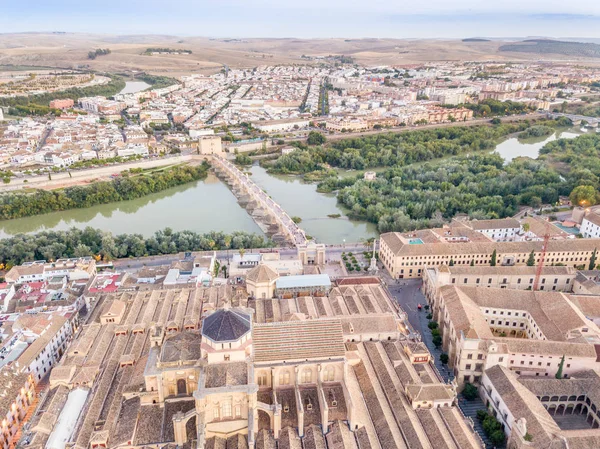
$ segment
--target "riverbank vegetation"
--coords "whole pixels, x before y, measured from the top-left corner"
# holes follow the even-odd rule
[[[116,258],[137,257],[171,254],[187,251],[233,250],[270,247],[274,246],[273,242],[261,236],[244,232],[235,232],[231,234],[216,232],[201,234],[191,231],[174,231],[168,228],[157,232],[150,237],[145,237],[140,234],[123,234],[117,235],[87,226],[84,230],[74,228],[64,231],[45,231],[35,234],[20,234],[0,240],[0,262],[9,267],[33,260],[55,260],[59,258],[93,256],[102,260],[111,260]]]
[[[267,162],[263,164],[271,173],[288,174],[302,174],[326,170],[331,166],[347,169],[354,169],[358,170],[376,167],[399,167],[449,156],[455,156],[476,151],[492,150],[500,139],[515,133],[521,133],[534,126],[529,120],[516,123],[509,123],[492,126],[452,127],[417,130],[400,133],[384,133],[339,140],[316,146],[295,142],[298,149],[290,154],[283,155],[273,162]],[[554,128],[571,124],[568,119],[563,118],[556,120],[547,120],[535,122],[535,127],[545,127]]]
[[[341,179],[331,178],[319,184],[319,191],[339,190],[338,201],[351,211],[347,214],[352,218],[366,220],[377,224],[379,232],[411,230],[439,226],[459,213],[465,213],[474,218],[496,218],[514,215],[521,204],[539,208],[540,204],[555,203],[560,195],[569,195],[570,183],[562,181],[558,173],[541,162],[517,159],[506,165],[502,157],[497,154],[475,154],[404,167],[394,167],[381,174],[373,181],[366,181],[358,177]]]
[[[135,74],[135,80],[141,81],[145,82],[150,85],[152,89],[159,89],[171,86],[179,83],[177,79],[170,77],[158,75],[154,75],[145,73]]]
[[[600,185],[600,134],[585,134],[573,139],[559,139],[547,143],[544,147],[540,149],[540,159],[546,161],[557,169],[563,176],[568,177],[577,185],[588,184],[595,186],[597,189]]]
[[[135,199],[176,186],[203,179],[207,176],[209,165],[205,162],[201,165],[195,166],[183,165],[173,167],[147,175],[143,172],[132,176],[124,173],[119,177],[109,181],[96,182],[88,185],[68,187],[63,189],[49,191],[45,190],[37,190],[33,193],[7,193],[0,196],[0,219],[5,220],[25,217],[59,211],[91,207],[96,205]]]
[[[514,215],[521,206],[539,207],[543,204],[555,204],[560,196],[572,194],[578,198],[576,203],[594,204],[598,202],[598,190],[600,186],[600,135],[586,134],[573,139],[560,139],[547,143],[540,151],[540,157],[536,160],[517,158],[507,164],[499,154],[478,153],[453,157],[421,164],[393,167],[380,174],[372,181],[365,181],[361,175],[343,178],[331,177],[319,183],[318,190],[322,192],[338,191],[338,201],[348,209],[350,217],[376,223],[380,232],[403,231],[440,226],[458,214],[467,214],[474,218],[501,218]]]
[[[518,139],[522,140],[524,139],[531,138],[546,137],[554,133],[556,131],[553,127],[542,125],[533,126],[520,133],[518,136]]]

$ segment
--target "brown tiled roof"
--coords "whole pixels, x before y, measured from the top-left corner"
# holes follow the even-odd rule
[[[396,256],[442,255],[471,254],[476,254],[491,255],[495,249],[498,254],[511,253],[520,253],[541,252],[543,248],[543,241],[513,242],[477,242],[455,243],[441,243],[405,244],[397,233],[387,233],[381,235],[381,239],[391,250]],[[600,239],[570,239],[568,240],[549,240],[547,248],[547,253],[558,252],[591,252],[596,247],[600,249]]]
[[[263,264],[260,264],[248,271],[246,278],[247,281],[256,282],[269,282],[278,279],[279,275],[271,268],[267,265]]]
[[[293,321],[259,324],[254,324],[253,335],[254,360],[257,362],[298,360],[322,358],[344,357],[345,351],[341,321],[337,319],[321,319],[319,320]]]
[[[516,219],[512,218],[506,218],[504,219],[476,220],[464,222],[465,225],[470,227],[475,230],[480,230],[514,228],[520,228],[520,223]]]

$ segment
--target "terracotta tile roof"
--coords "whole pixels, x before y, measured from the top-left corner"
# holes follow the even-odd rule
[[[271,268],[267,265],[263,264],[260,264],[248,271],[246,276],[246,280],[249,281],[258,283],[267,282],[278,279],[279,275]]]
[[[253,335],[254,360],[258,362],[332,358],[344,357],[345,352],[341,320],[337,319],[323,319],[319,320],[293,321],[259,324],[254,324]]]

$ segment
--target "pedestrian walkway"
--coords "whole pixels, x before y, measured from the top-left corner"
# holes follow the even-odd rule
[[[486,449],[493,449],[495,446],[491,442],[485,433],[483,429],[482,424],[477,417],[477,411],[486,409],[485,405],[479,397],[478,397],[471,401],[466,400],[462,394],[458,394],[458,403],[459,407],[465,416],[471,419],[474,425],[474,429],[480,436],[486,445]]]
[[[214,155],[213,162],[226,172],[231,180],[236,182],[274,218],[283,227],[293,243],[297,246],[303,245],[307,243],[307,238],[305,233],[278,204],[252,181],[248,175],[241,172],[235,165],[223,158]]]

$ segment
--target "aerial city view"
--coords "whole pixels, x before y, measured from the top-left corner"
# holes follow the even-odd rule
[[[1,3],[0,16],[0,449],[600,449],[600,5],[587,1],[575,4],[534,0],[433,2],[224,0],[120,1],[86,2],[32,0]]]

